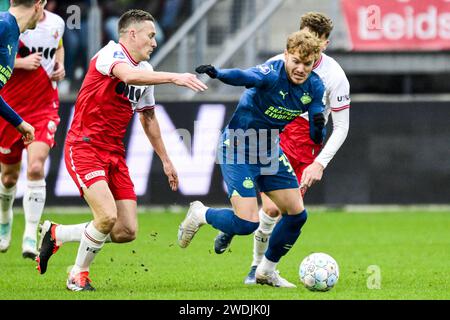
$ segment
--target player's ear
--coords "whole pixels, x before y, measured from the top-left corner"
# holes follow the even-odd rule
[[[285,57],[285,61],[287,61],[289,52],[288,51],[286,48],[284,52]]]

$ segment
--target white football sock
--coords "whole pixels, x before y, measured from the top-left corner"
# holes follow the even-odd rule
[[[73,225],[60,225],[56,226],[55,231],[56,245],[60,247],[63,243],[70,242],[80,242],[85,229],[89,223],[90,222],[86,223],[85,223]]]
[[[61,246],[63,243],[70,242],[80,242],[85,229],[88,226],[89,222],[75,225],[59,225],[55,228],[55,232],[56,242],[57,246]],[[104,243],[112,243],[110,234],[109,233]]]
[[[267,249],[268,245],[269,238],[274,228],[278,218],[273,218],[268,215],[260,208],[259,215],[259,219],[260,221],[258,229],[254,233],[253,260],[251,266],[257,266],[261,261]]]
[[[257,273],[268,274],[269,274],[275,271],[278,263],[270,261],[264,256],[261,261],[257,268]]]
[[[46,197],[46,183],[44,179],[33,181],[27,181],[27,187],[24,194],[23,199],[23,204],[25,219],[25,229],[23,237],[28,238],[35,240],[37,239],[37,227],[42,215],[45,203]]]
[[[12,209],[13,203],[15,198],[16,190],[16,186],[15,186],[11,188],[6,188],[3,184],[0,178],[0,224],[12,223],[13,214]]]
[[[94,259],[96,254],[100,251],[104,244],[108,234],[104,234],[98,231],[94,226],[92,221],[85,229],[82,235],[78,252],[75,264],[72,269],[71,274],[76,274],[81,272],[88,271],[91,264]]]

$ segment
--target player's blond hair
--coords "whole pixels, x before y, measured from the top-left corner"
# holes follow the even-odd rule
[[[321,53],[321,43],[320,39],[308,30],[303,30],[292,33],[288,38],[286,50],[291,54],[297,54],[302,61],[309,59],[312,55],[316,61]]]
[[[301,16],[300,23],[300,30],[306,28],[315,33],[321,39],[324,35],[327,40],[328,39],[334,27],[332,20],[324,14],[319,12],[308,12]]]

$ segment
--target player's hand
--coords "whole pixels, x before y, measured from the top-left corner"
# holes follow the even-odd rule
[[[29,143],[33,142],[33,141],[35,137],[35,128],[25,121],[23,121],[23,122],[15,128],[22,134],[22,138],[24,141],[25,145],[29,144]]]
[[[31,54],[24,58],[21,58],[21,68],[26,70],[31,71],[38,69],[41,65],[42,58],[42,54],[41,52],[38,52]]]
[[[304,169],[301,179],[301,184],[300,188],[308,188],[312,186],[315,183],[321,180],[323,175],[324,168],[321,164],[317,162],[314,162]]]
[[[51,79],[53,81],[60,81],[64,79],[65,75],[65,70],[64,65],[58,62],[56,62],[55,65],[54,70],[52,74]]]
[[[196,77],[196,75],[189,73],[184,73],[182,74],[178,74],[176,78],[174,80],[174,84],[181,86],[187,87],[191,89],[196,92],[202,91],[202,92],[209,88],[200,80]]]
[[[163,166],[164,172],[168,178],[168,180],[170,187],[172,191],[177,191],[178,187],[178,176],[176,170],[171,161],[165,161],[164,163],[163,161]]]
[[[313,115],[313,120],[315,127],[321,130],[324,128],[325,124],[325,117],[323,113],[318,113]]]
[[[195,70],[197,73],[202,74],[206,73],[208,76],[214,79],[217,78],[218,72],[216,68],[214,66],[210,65],[199,65]]]

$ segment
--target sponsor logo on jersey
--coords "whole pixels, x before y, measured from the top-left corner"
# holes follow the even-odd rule
[[[312,99],[310,95],[308,94],[310,93],[304,93],[304,95],[302,96],[300,100],[301,100],[302,104],[306,105],[307,104],[311,103],[312,101]]]
[[[116,86],[115,90],[117,94],[122,95],[127,98],[128,98],[130,102],[137,103],[140,98],[141,97],[144,90],[145,89],[139,87],[128,85],[123,82],[119,82]]]
[[[48,123],[48,129],[50,133],[55,133],[57,129],[57,126],[55,122],[51,120]]]
[[[116,51],[115,53],[114,51],[113,57],[117,59],[125,59],[125,56],[123,52],[121,51]]]
[[[52,36],[55,40],[56,39],[59,37],[59,31],[56,29],[52,31]]]
[[[12,55],[12,47],[9,43],[7,46],[9,53],[9,55]]]
[[[261,73],[265,75],[269,74],[271,70],[269,66],[265,65],[260,65],[257,67],[261,72]]]
[[[39,47],[37,48],[33,47],[29,49],[28,54],[32,54],[38,52],[42,53],[42,57],[45,59],[53,59],[54,56],[56,52],[56,47],[50,48]],[[28,56],[26,54],[26,50],[22,48],[20,53],[22,57]]]
[[[344,96],[340,96],[337,98],[338,102],[348,101],[350,100],[350,96],[348,95],[342,95]]]
[[[247,177],[244,181],[243,184],[244,188],[249,189],[255,188],[254,187],[254,182],[251,180],[252,179]]]
[[[101,176],[105,176],[106,175],[104,170],[100,170],[96,171],[89,173],[85,175],[85,180],[89,181],[90,180],[97,177]]]

